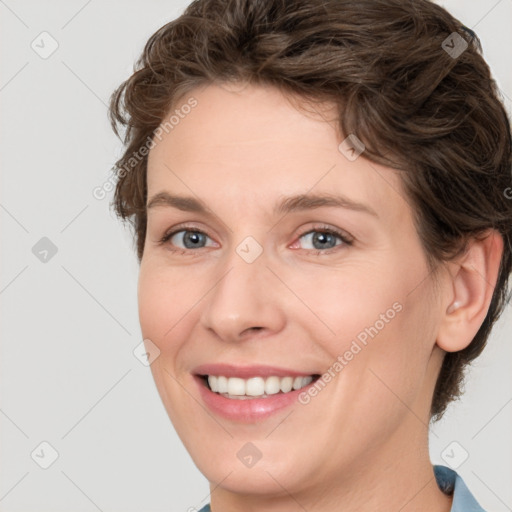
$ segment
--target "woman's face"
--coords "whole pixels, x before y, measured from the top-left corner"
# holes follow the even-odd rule
[[[443,352],[435,345],[440,310],[422,248],[396,171],[373,163],[342,145],[334,127],[333,114],[324,112],[330,122],[294,108],[274,87],[249,86],[237,91],[215,85],[192,92],[191,108],[176,106],[178,113],[148,155],[148,226],[140,272],[138,294],[141,329],[150,353],[156,344],[160,352],[150,367],[161,397],[177,432],[197,465],[211,482],[222,482],[222,488],[241,493],[277,494],[356,477],[360,468],[388,468],[410,454],[409,446],[426,436],[430,403]],[[211,385],[224,394],[208,389],[206,375],[212,375]],[[317,375],[326,376],[319,381],[308,382]],[[164,192],[179,199],[164,198]]]

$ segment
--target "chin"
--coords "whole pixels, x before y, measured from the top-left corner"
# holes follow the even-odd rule
[[[210,464],[209,462],[204,465],[196,464],[201,472],[207,479],[211,483],[219,486],[223,489],[232,493],[244,495],[259,495],[267,497],[277,496],[284,493],[283,488],[291,492],[298,487],[301,487],[296,480],[297,476],[293,470],[293,465],[291,460],[287,460],[290,468],[286,469],[282,467],[276,468],[271,465],[261,466],[260,468],[258,463],[255,467],[250,468],[232,467],[235,465],[225,464]]]

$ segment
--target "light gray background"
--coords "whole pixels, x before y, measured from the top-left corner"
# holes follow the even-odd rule
[[[110,93],[131,73],[131,66],[150,34],[183,11],[187,1],[42,1],[0,0],[1,176],[0,216],[2,231],[0,297],[2,310],[1,379],[1,451],[0,511],[186,511],[208,502],[208,484],[191,461],[174,431],[157,394],[149,369],[141,364],[131,352],[141,341],[136,299],[138,268],[130,235],[108,209],[112,194],[100,201],[94,198],[91,191],[105,182],[122,148],[110,129],[105,112]],[[512,314],[510,304],[484,353],[470,373],[464,399],[453,406],[431,434],[432,462],[446,464],[441,453],[460,458],[464,449],[470,456],[457,470],[485,508],[498,512],[512,510],[512,371]],[[447,0],[441,3],[478,34],[510,113],[512,93],[511,54],[512,0],[482,1]],[[31,251],[42,237],[49,237],[58,252],[44,264]],[[51,41],[39,42],[44,30],[60,45],[52,55],[44,60],[31,47],[32,40],[48,51]],[[39,444],[48,441],[60,455],[47,470],[35,463],[49,461],[50,450]]]

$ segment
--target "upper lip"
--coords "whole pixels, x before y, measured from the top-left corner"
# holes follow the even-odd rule
[[[307,371],[299,371],[291,369],[273,366],[261,365],[253,365],[245,366],[221,363],[205,364],[195,367],[192,373],[203,376],[208,375],[243,378],[245,379],[253,377],[268,377],[273,376],[282,377],[291,376],[295,377],[302,376],[316,375],[319,373]]]

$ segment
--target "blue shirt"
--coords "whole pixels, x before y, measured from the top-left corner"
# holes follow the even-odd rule
[[[437,483],[440,489],[447,494],[453,494],[453,499],[451,512],[486,512],[479,504],[467,487],[461,477],[453,470],[445,466],[438,465],[434,465],[434,471]],[[208,504],[198,512],[211,512],[210,505]]]

